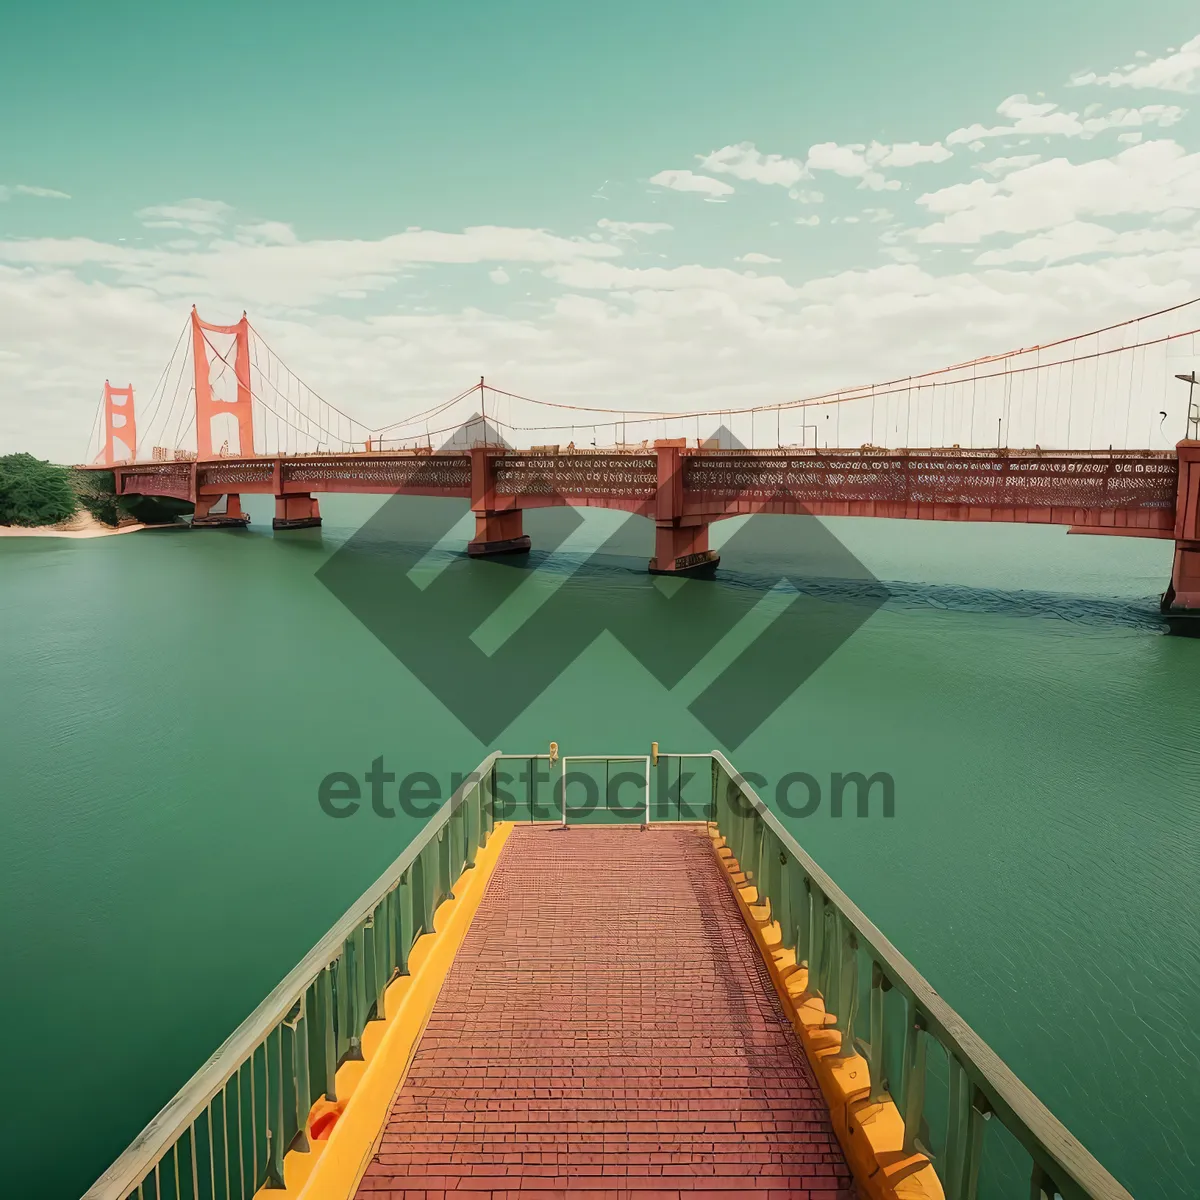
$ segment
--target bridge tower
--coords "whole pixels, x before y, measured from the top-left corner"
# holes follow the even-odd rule
[[[238,436],[238,456],[245,457],[254,455],[253,420],[253,402],[250,380],[249,322],[245,312],[237,325],[221,326],[203,322],[194,306],[191,312],[196,409],[197,457],[201,461],[219,456],[214,452],[212,423],[216,417],[228,414],[235,418]],[[210,360],[209,350],[214,350],[206,336],[207,332],[234,336],[234,363],[217,353],[216,361],[232,367],[236,382],[236,396],[231,402],[213,395],[213,368],[216,364]]]
[[[201,320],[194,305],[191,312],[196,413],[197,459],[201,461],[222,457],[228,440],[222,435],[221,441],[222,453],[214,452],[213,420],[219,416],[232,415],[236,423],[239,457],[254,456],[253,417],[253,399],[250,381],[249,321],[245,312],[239,322],[231,326],[214,325]],[[250,520],[241,507],[239,494],[230,493],[225,496],[225,509],[215,511],[221,497],[198,498],[192,521],[193,527],[245,527]],[[213,385],[214,366],[224,364],[216,373],[232,368],[237,390],[231,401],[214,396]],[[207,332],[234,336],[233,362],[216,351],[207,337]],[[215,361],[210,359],[210,349],[216,356]]]
[[[132,461],[136,458],[137,440],[134,406],[134,392],[131,384],[124,388],[114,388],[106,379],[103,398],[105,439],[103,448],[95,461],[109,467],[118,461]],[[128,451],[128,455],[118,460],[114,444],[119,440]]]

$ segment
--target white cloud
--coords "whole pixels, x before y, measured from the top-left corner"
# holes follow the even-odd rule
[[[1143,140],[1143,134],[1140,132],[1126,132],[1118,135],[1117,140],[1122,143],[1131,144],[1137,144]]]
[[[659,172],[648,181],[652,184],[683,192],[699,192],[710,198],[724,197],[734,192],[734,188],[719,180],[706,176],[696,174],[686,169],[667,169]]]
[[[818,214],[815,213],[795,218],[795,223],[804,226],[816,226],[821,223],[821,219]]]
[[[1154,230],[1142,229],[1119,232],[1094,223],[1072,221],[1018,242],[1011,247],[984,252],[973,261],[979,266],[999,266],[1017,263],[1055,263],[1104,251],[1110,254],[1136,254],[1166,251],[1200,243],[1196,236],[1166,229]]]
[[[365,244],[348,240],[254,248],[223,240],[213,252],[136,251],[70,238],[60,254],[44,243],[35,260],[6,267],[18,243],[0,243],[0,322],[8,335],[0,362],[0,392],[25,397],[27,404],[0,406],[0,447],[74,461],[81,457],[102,373],[134,381],[139,403],[146,403],[195,295],[206,318],[234,320],[244,306],[274,349],[310,384],[368,424],[383,424],[425,407],[481,373],[520,394],[614,407],[683,409],[769,403],[794,394],[797,377],[810,392],[901,375],[1013,346],[1041,342],[1187,299],[1200,275],[1200,248],[1184,245],[1046,266],[979,266],[936,274],[908,262],[835,272],[795,284],[697,264],[640,271],[594,255],[595,243],[560,239],[574,256],[542,265],[559,292],[528,316],[485,310],[477,304],[430,309],[425,272],[376,312],[349,279],[373,266],[382,273],[396,260],[395,237],[432,238],[432,243],[402,243],[404,254],[437,252],[458,257],[521,243],[549,252],[535,230],[471,236],[417,230]],[[336,277],[339,292],[358,297],[351,317],[339,304],[323,309]],[[872,436],[842,416],[842,439],[858,445]],[[121,274],[134,254],[139,257],[146,274],[127,281]],[[87,264],[77,275],[70,265],[87,247]],[[1127,397],[1122,394],[1117,437],[1123,434]],[[897,446],[905,434],[888,429],[886,442]],[[1098,444],[1114,435],[1097,420]],[[657,436],[630,423],[629,436]],[[892,246],[880,252],[903,257],[908,247]],[[199,276],[195,259],[214,259]],[[490,303],[500,304],[506,289],[496,288]]]
[[[165,247],[119,245],[83,238],[14,240],[0,243],[0,262],[44,268],[103,268],[111,272],[117,284],[148,288],[163,296],[203,299],[242,295],[241,306],[280,308],[314,305],[348,290],[378,292],[396,284],[404,269],[414,264],[529,263],[544,264],[582,259],[620,257],[620,249],[609,243],[559,237],[545,230],[482,226],[455,233],[426,230],[409,231],[375,240],[322,240],[282,244],[263,241],[217,239],[197,250],[174,252]],[[286,228],[279,223],[267,222],[268,229]]]
[[[231,210],[231,206],[221,201],[194,198],[173,204],[148,206],[137,211],[135,215],[146,228],[182,229],[199,234],[217,234]]]
[[[793,299],[797,292],[779,276],[759,276],[736,272],[726,268],[711,268],[696,264],[676,267],[633,268],[606,262],[577,262],[553,266],[543,271],[546,276],[568,287],[585,290],[621,291],[632,294],[651,292],[685,292],[727,300],[731,298],[749,306],[780,303]]]
[[[1010,120],[1010,124],[987,127],[978,123],[954,130],[945,139],[948,145],[970,144],[973,149],[986,139],[1004,136],[1062,136],[1089,139],[1108,129],[1149,126],[1168,127],[1178,122],[1184,114],[1184,110],[1173,105],[1153,104],[1135,108],[1118,108],[1105,115],[1082,116],[1078,113],[1061,111],[1055,103],[1031,103],[1024,94],[1015,94],[1002,101],[996,111]]]
[[[1089,72],[1075,76],[1071,81],[1073,86],[1095,85],[1113,87],[1145,88],[1182,93],[1200,93],[1200,34],[1172,53],[1149,62],[1135,62],[1104,75]],[[1147,57],[1143,51],[1134,57],[1143,58]]]
[[[869,170],[863,176],[858,188],[874,191],[898,191],[901,187],[900,181],[887,179],[877,171]]]
[[[667,223],[659,222],[630,222],[616,221],[601,217],[596,224],[599,228],[607,231],[619,239],[631,238],[635,234],[651,235],[672,230],[673,226]]]
[[[37,198],[67,200],[71,199],[70,195],[62,191],[42,186],[19,184],[10,189],[13,195],[24,195]],[[0,193],[8,190],[0,188]]]
[[[757,252],[749,252],[735,259],[739,262],[751,264],[772,264],[779,263],[783,260]]]
[[[1054,112],[1058,108],[1057,104],[1049,102],[1039,103],[1031,103],[1024,94],[1015,94],[1008,97],[999,104],[996,111],[1001,115],[1013,120],[1035,120]]]
[[[40,186],[20,184],[10,186],[0,185],[0,202],[9,201],[13,196],[20,195],[38,198],[67,200],[71,199],[70,195],[62,191]]]
[[[507,271],[502,267],[497,267],[489,272],[489,277],[495,284],[506,284],[510,282],[510,277]]]
[[[1028,154],[1027,155],[1005,156],[999,157],[988,162],[978,164],[980,169],[994,176],[999,176],[1014,170],[1033,165],[1041,160],[1041,154]]]
[[[830,171],[843,177],[852,178],[864,176],[869,168],[865,156],[866,147],[862,144],[854,144],[840,145],[835,142],[817,143],[810,147],[805,165],[810,170]]]
[[[728,174],[740,179],[767,185],[779,185],[789,188],[808,175],[803,164],[796,160],[776,154],[762,154],[752,142],[744,142],[734,145],[729,145],[705,155],[696,155],[704,169],[720,174]]]
[[[910,142],[887,145],[874,141],[869,146],[861,143],[840,145],[834,142],[819,143],[811,147],[805,164],[809,170],[828,170],[844,177],[868,177],[878,174],[871,169],[878,167],[906,168],[922,164],[943,162],[953,157],[953,152],[940,142],[927,145],[917,142]]]
[[[995,233],[1022,234],[1061,226],[1087,216],[1152,215],[1175,209],[1200,210],[1200,153],[1188,154],[1174,140],[1160,139],[1129,147],[1114,156],[1074,165],[1062,157],[1018,170],[993,183],[979,179],[967,184],[958,184],[919,197],[917,203],[944,220],[917,231],[917,241],[933,243],[974,243]]]
[[[806,162],[809,171],[828,171],[845,178],[858,178],[858,188],[877,192],[901,190],[900,180],[886,178],[877,167],[882,166],[905,168],[924,163],[942,162],[952,157],[952,152],[940,143],[929,145],[914,142],[889,145],[873,142],[868,146],[862,143],[840,144],[833,142],[814,144],[810,149]]]
[[[925,145],[918,142],[896,143],[890,146],[884,146],[876,142],[867,150],[867,162],[884,167],[904,168],[927,163],[941,163],[953,157],[953,152],[940,142]]]
[[[742,142],[696,157],[707,170],[762,184],[787,187],[791,198],[810,203],[823,201],[823,193],[796,188],[797,183],[812,176],[813,171],[828,171],[846,178],[858,178],[860,188],[875,191],[900,190],[900,182],[886,179],[878,167],[906,168],[920,164],[942,162],[952,157],[952,152],[939,142],[930,145],[914,142],[885,145],[878,142],[840,145],[834,141],[811,145],[804,162],[777,154],[764,154],[751,142]],[[662,173],[689,177],[675,184],[657,176],[650,182],[660,182],[686,190],[701,190],[688,172]]]
[[[833,142],[814,144],[809,151],[807,166],[810,171],[830,171],[844,178],[859,178],[859,188],[877,191],[898,189],[901,185],[896,181],[890,182],[870,167],[865,152],[867,147],[862,144],[839,145]]]
[[[264,243],[278,245],[294,245],[298,243],[298,239],[293,228],[288,224],[276,221],[268,221],[238,226],[237,233],[238,240],[253,243]]]

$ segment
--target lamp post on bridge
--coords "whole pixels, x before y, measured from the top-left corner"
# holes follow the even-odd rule
[[[1200,440],[1200,410],[1197,406],[1194,399],[1195,389],[1199,381],[1194,370],[1189,374],[1176,374],[1175,379],[1189,383],[1187,427],[1186,434],[1188,440]]]

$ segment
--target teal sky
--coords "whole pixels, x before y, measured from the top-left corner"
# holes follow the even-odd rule
[[[12,6],[0,52],[0,101],[9,115],[0,142],[6,175],[65,190],[88,208],[87,232],[101,236],[126,232],[132,209],[184,196],[209,196],[293,222],[305,236],[382,236],[402,223],[449,229],[482,223],[566,227],[591,214],[589,195],[607,179],[627,186],[693,154],[745,139],[788,155],[821,141],[935,140],[1012,92],[1033,93],[1078,69],[1116,66],[1134,50],[1178,43],[1200,26],[1187,0],[1138,5],[1112,0],[1062,0],[966,6],[954,0],[825,4],[613,0],[603,5],[561,3],[331,4],[300,1],[263,4],[55,4]],[[4,213],[7,232],[81,231],[77,213]],[[614,216],[639,220],[644,208],[634,194]]]
[[[487,371],[516,389],[572,400],[623,394],[632,405],[688,407],[692,395],[773,397],[780,388],[861,381],[864,360],[883,375],[1095,327],[1198,291],[1193,225],[1200,202],[1197,125],[1187,106],[1200,77],[1177,71],[1163,86],[1066,86],[1073,76],[1168,58],[1200,31],[1193,4],[1176,0],[1138,6],[1101,0],[980,6],[931,0],[916,4],[703,3],[330,5],[301,2],[247,5],[57,4],[14,6],[3,17],[0,72],[0,321],[12,314],[16,347],[0,358],[0,385],[31,400],[0,418],[0,448],[68,454],[65,430],[90,423],[99,384],[108,374],[149,393],[192,301],[218,321],[247,309],[306,380],[369,417],[401,415]],[[1169,105],[1174,115],[1136,127],[1187,152],[1177,198],[1167,208],[1101,212],[1113,234],[1169,229],[1179,244],[1150,247],[1176,259],[1136,264],[1097,248],[1095,201],[1079,200],[1061,222],[1072,253],[980,264],[994,232],[918,246],[922,197],[989,174],[980,164],[1020,153],[1076,165],[1121,153],[1117,125],[1095,136],[991,137],[974,152],[960,141],[952,157],[884,173],[896,191],[865,191],[862,178],[813,167],[812,147],[942,143],[957,129],[1003,124],[996,110],[1007,96],[1058,105],[1059,113]],[[613,242],[616,265],[643,273],[602,279],[489,249],[437,267],[411,257],[307,291],[295,282],[321,245],[330,264],[346,243],[381,241],[414,227],[454,234],[479,225]],[[853,272],[894,294],[900,264],[913,268],[905,292],[917,312],[933,281],[968,274],[977,293],[990,265],[1047,300],[1043,305],[947,302],[922,325],[835,322],[806,344],[819,309]],[[744,144],[811,169],[790,189],[707,170],[734,193],[715,198],[650,183],[661,171],[706,171],[698,157]],[[250,265],[248,283],[217,244],[260,237],[266,221],[289,227],[293,258],[275,289]],[[145,212],[195,199],[220,203],[222,215],[193,248]],[[407,353],[344,379],[345,341],[356,327],[354,360],[377,353],[381,321],[401,330]],[[737,369],[688,375],[689,344],[700,332],[708,348],[723,347]],[[649,356],[622,374],[631,321],[639,322]],[[671,225],[659,234],[596,232],[601,220]],[[699,268],[698,285],[643,274]],[[153,248],[160,258],[130,263],[129,252]],[[1033,226],[1009,222],[1009,247]],[[1102,271],[1092,287],[1078,277],[1081,265]],[[739,280],[750,269],[760,278],[753,297]],[[583,345],[576,327],[583,312],[594,326]],[[1010,283],[992,280],[989,297],[1010,296]]]

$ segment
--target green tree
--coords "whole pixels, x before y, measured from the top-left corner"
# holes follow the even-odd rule
[[[70,518],[78,510],[78,498],[72,484],[70,468],[55,465],[26,453],[0,456],[0,524],[34,527],[52,525]]]
[[[78,496],[79,503],[99,521],[112,527],[116,526],[121,515],[121,508],[115,493],[115,475],[110,471],[74,471],[73,476],[73,483]]]

